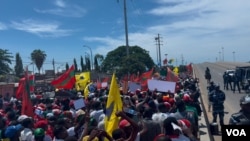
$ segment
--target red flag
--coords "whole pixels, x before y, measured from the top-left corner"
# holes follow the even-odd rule
[[[28,69],[26,67],[25,78],[20,80],[22,84],[20,89],[23,90],[22,93],[22,109],[21,114],[26,115],[30,117],[33,117],[34,115],[33,105],[30,97],[30,85],[28,73]]]
[[[192,63],[190,63],[190,64],[186,66],[187,72],[190,74],[192,74],[193,69],[192,68]]]
[[[102,82],[108,82],[109,81],[109,77],[106,77],[102,79]]]
[[[134,82],[135,76],[136,78],[135,74],[131,74],[129,80],[129,81]]]
[[[123,82],[127,82],[129,79],[128,80],[128,75],[126,73],[121,79],[122,84]]]
[[[75,73],[74,71],[75,69],[73,64],[67,71],[56,79],[51,82],[52,85],[56,88],[72,89],[75,84],[76,80],[75,77]]]
[[[22,97],[23,91],[25,91],[24,87],[25,89],[25,78],[24,77],[20,79],[19,82],[18,87],[16,93],[16,97],[17,99],[21,99]]]
[[[140,74],[138,70],[137,74],[134,79],[134,82],[139,83],[140,81],[140,75],[138,74]]]
[[[163,64],[166,65],[168,62],[167,58],[163,60]]]
[[[25,81],[26,81],[25,77],[24,77],[20,79],[18,85],[18,87],[16,93],[16,97],[17,99],[21,99],[22,95],[22,94],[24,90],[23,88],[25,88]],[[33,75],[29,75],[28,79],[30,92],[34,92],[34,80],[35,76]]]
[[[166,81],[178,82],[179,81],[179,77],[169,68],[167,66],[167,72]]]
[[[102,86],[101,82],[97,79],[96,86],[99,91],[102,87]]]
[[[142,74],[140,78],[141,78],[140,81],[141,86],[141,90],[146,91],[148,88],[147,83],[148,79],[151,79],[153,74],[154,68],[150,69],[152,70],[142,73]]]

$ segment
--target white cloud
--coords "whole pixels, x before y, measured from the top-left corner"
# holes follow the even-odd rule
[[[61,29],[59,28],[59,24],[50,22],[48,23],[37,21],[30,19],[26,20],[24,20],[20,22],[17,22],[13,21],[11,25],[14,29],[23,31],[37,35],[41,37],[59,37],[68,36],[70,35],[72,31],[70,30]]]
[[[64,8],[66,5],[63,0],[56,0],[54,1],[56,6]]]
[[[45,14],[49,14],[61,16],[68,17],[82,17],[86,14],[87,10],[77,5],[70,4],[66,4],[63,0],[57,0],[55,1],[54,2],[54,3],[56,7],[55,7],[51,9],[43,9],[35,8],[34,10],[39,13]]]
[[[78,6],[75,5],[70,7],[64,8],[60,8],[48,9],[42,10],[37,8],[35,9],[34,10],[39,13],[48,14],[56,15],[60,16],[69,17],[83,17],[86,13],[87,12],[86,9],[82,8]]]
[[[178,14],[182,14],[187,12],[198,11],[199,13],[200,9],[202,11],[206,10],[208,4],[214,3],[210,0],[196,0],[182,1],[178,1],[178,3],[174,5],[167,5],[170,1],[165,0],[164,3],[162,2],[161,6],[155,8],[149,11],[149,13],[156,15],[165,15]],[[166,5],[164,5],[165,2]]]
[[[4,24],[0,22],[0,30],[6,30],[7,28],[8,27]]]
[[[221,51],[221,47],[223,46],[225,51],[225,56],[229,61],[233,51],[240,52],[241,50],[246,50],[246,47],[250,42],[246,40],[249,39],[250,27],[250,15],[248,17],[250,2],[245,0],[244,3],[245,4],[230,0],[228,1],[223,0],[219,1],[213,0],[204,0],[200,1],[194,0],[184,0],[172,6],[161,4],[159,8],[155,8],[149,12],[159,18],[162,18],[162,22],[148,27],[142,32],[137,32],[129,33],[129,46],[137,45],[149,51],[154,61],[156,62],[157,54],[156,45],[154,39],[158,33],[162,36],[161,56],[163,61],[164,55],[167,53],[169,58],[173,58],[180,63],[192,62],[197,63],[207,61],[214,61],[219,58],[218,52]],[[102,45],[103,53],[112,50],[110,47],[116,47],[125,44],[124,34],[113,39],[112,38],[100,37],[94,42],[100,42],[107,45]],[[178,20],[170,22],[171,19],[167,17],[177,15],[183,16],[190,15],[190,17],[184,18],[179,18]],[[170,0],[163,0],[160,2],[173,2]],[[243,51],[242,56],[246,56],[245,52]]]

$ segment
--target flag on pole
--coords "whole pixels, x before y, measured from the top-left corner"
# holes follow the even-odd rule
[[[174,67],[173,72],[176,73],[174,74],[178,76],[179,72],[179,68],[178,67]]]
[[[145,91],[146,89],[147,91],[148,86],[147,85],[148,79],[152,79],[152,75],[153,75],[154,68],[150,69],[152,70],[142,73],[140,81],[141,86],[141,90]]]
[[[84,91],[85,88],[87,84],[90,80],[90,72],[82,72],[82,73],[75,75],[76,82],[75,83],[75,87],[77,91]]]
[[[16,93],[16,97],[17,99],[21,99],[22,98],[23,88],[25,84],[26,79],[25,76],[19,80],[18,87]],[[34,86],[35,76],[33,75],[29,75],[28,77],[29,81],[28,79],[30,90],[30,92],[34,92],[34,88],[35,90]]]
[[[116,80],[115,74],[113,74],[111,82],[110,89],[108,96],[106,107],[105,122],[105,130],[111,137],[113,130],[114,130],[118,128],[119,120],[120,120],[119,117],[116,116],[116,112],[121,111],[122,111],[122,102],[121,98],[118,84]]]
[[[191,62],[190,64],[186,66],[187,72],[190,74],[192,74],[193,71],[192,64]]]
[[[87,99],[90,92],[89,87],[91,84],[92,86],[92,82],[88,83],[84,89],[84,98]]]
[[[167,72],[166,81],[177,82],[179,81],[179,77],[169,68],[167,66]]]
[[[31,100],[30,91],[30,85],[28,73],[28,69],[26,66],[25,77],[21,79],[20,79],[18,88],[18,92],[17,93],[21,94],[22,104],[21,114],[26,115],[30,117],[33,117],[34,115],[33,105]]]
[[[51,82],[52,85],[56,88],[72,89],[75,84],[76,81],[75,76],[75,68],[73,64],[67,71],[56,79]]]

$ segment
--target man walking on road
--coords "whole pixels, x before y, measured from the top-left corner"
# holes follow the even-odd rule
[[[208,97],[207,95],[208,99],[208,112],[210,112],[211,111],[212,101],[210,101],[210,97],[209,99],[211,92],[215,90],[215,85],[213,81],[211,81],[209,86],[207,87],[208,93]]]
[[[209,99],[212,103],[212,111],[213,119],[213,123],[216,123],[217,121],[217,115],[219,115],[220,125],[224,125],[224,104],[225,98],[226,100],[225,94],[221,89],[220,91],[220,87],[218,84],[215,86],[215,90],[213,90],[209,96]]]
[[[240,81],[240,77],[238,73],[236,71],[233,77],[233,85],[234,83],[233,93],[235,93],[236,88],[236,86],[239,92],[240,93],[241,93],[240,84],[239,85]]]

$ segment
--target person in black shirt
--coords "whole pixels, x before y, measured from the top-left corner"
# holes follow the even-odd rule
[[[209,100],[212,102],[213,122],[216,123],[217,121],[217,115],[219,115],[220,123],[220,125],[224,125],[224,102],[226,98],[225,94],[221,89],[220,91],[220,87],[218,84],[215,86],[215,90],[213,90],[209,96]]]

